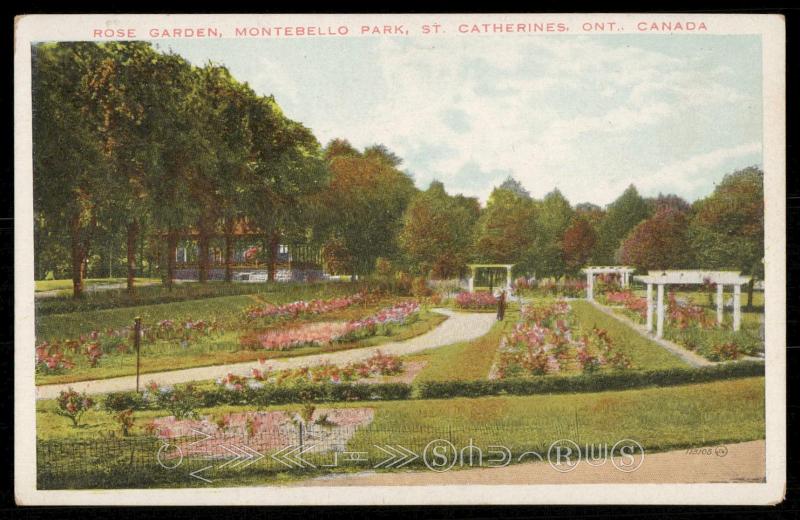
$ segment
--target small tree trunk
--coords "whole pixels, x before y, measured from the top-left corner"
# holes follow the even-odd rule
[[[127,290],[132,296],[135,290],[134,286],[136,273],[136,251],[138,231],[138,222],[135,218],[133,221],[127,224]]]
[[[275,277],[277,266],[277,257],[279,249],[279,234],[276,232],[272,232],[269,238],[269,254],[268,277],[268,281],[273,282],[275,281]]]
[[[178,237],[177,233],[173,230],[169,230],[167,238],[167,270],[165,280],[166,287],[171,291],[173,286],[176,264],[176,257]]]
[[[753,300],[754,288],[755,278],[752,276],[748,284],[748,295],[746,309],[750,311],[753,309]]]
[[[225,266],[225,273],[224,278],[225,282],[232,282],[232,273],[233,251],[233,238],[232,234],[228,232],[228,229],[226,229],[224,250],[225,260],[224,258]]]
[[[86,254],[81,237],[80,222],[79,215],[72,218],[71,227],[71,259],[73,290],[73,298],[79,298],[83,295],[84,283],[83,283],[85,271],[85,258]]]
[[[199,240],[199,253],[198,266],[199,270],[198,277],[200,283],[206,283],[208,279],[209,249],[209,237],[202,231]]]

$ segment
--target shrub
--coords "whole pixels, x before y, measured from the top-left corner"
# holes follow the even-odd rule
[[[742,361],[698,368],[676,368],[660,370],[639,371],[603,372],[566,377],[523,378],[496,380],[424,382],[419,385],[419,397],[423,399],[432,399],[462,397],[475,397],[491,395],[528,395],[554,393],[591,392],[632,389],[653,386],[672,386],[708,382],[717,380],[759,376],[764,375],[764,364],[760,362]]]
[[[66,391],[61,391],[57,401],[58,408],[56,414],[69,418],[72,422],[74,427],[78,427],[81,416],[94,405],[93,399],[87,396],[86,393],[79,394],[71,388]]]
[[[126,409],[114,414],[114,419],[117,421],[121,428],[123,436],[128,436],[130,431],[134,424],[134,418],[132,409]]]
[[[418,276],[413,278],[412,285],[412,295],[416,297],[423,297],[428,296],[433,293],[428,285],[427,279],[423,276]]]
[[[168,410],[177,419],[197,417],[196,409],[200,407],[203,403],[203,395],[196,391],[194,385],[190,384],[180,387],[163,386],[159,387],[156,383],[149,383],[144,397],[148,402],[152,400],[156,407]]]
[[[146,409],[148,404],[141,394],[134,392],[114,392],[106,395],[103,403],[103,407],[107,412],[112,413],[120,412],[128,409],[137,410]]]

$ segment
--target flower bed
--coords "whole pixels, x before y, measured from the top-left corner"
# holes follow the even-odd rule
[[[374,417],[374,410],[370,408],[341,408],[319,409],[311,407],[298,412],[290,411],[251,412],[223,414],[217,417],[207,416],[193,420],[181,420],[171,417],[155,419],[146,426],[150,433],[163,441],[169,440],[176,441],[179,449],[166,454],[164,458],[199,455],[209,458],[229,458],[231,453],[225,446],[234,445],[265,453],[296,444],[299,433],[312,444],[316,443],[323,447],[313,450],[317,452],[333,449],[344,449],[350,439],[358,429],[371,423]],[[197,439],[197,431],[206,435]],[[328,441],[335,438],[335,443]]]
[[[493,294],[486,292],[461,292],[456,295],[455,300],[456,306],[463,309],[481,310],[494,308],[497,304],[497,300]]]
[[[248,388],[253,389],[261,388],[267,385],[296,385],[308,383],[315,383],[328,382],[336,384],[344,382],[352,382],[373,377],[398,374],[403,371],[403,362],[396,356],[384,354],[377,350],[370,358],[362,362],[355,362],[342,366],[326,363],[310,366],[273,371],[268,367],[261,369],[254,368],[249,376],[240,376],[230,373],[216,381],[217,385],[229,391],[236,392],[241,392]]]
[[[597,297],[603,303],[610,305],[623,306],[623,313],[638,323],[645,323],[647,314],[647,303],[646,298],[636,296],[634,292],[629,290],[622,291],[610,291]]]
[[[135,332],[132,325],[118,329],[95,330],[86,335],[82,335],[77,338],[50,342],[46,341],[35,346],[36,372],[49,375],[60,374],[75,367],[75,359],[67,354],[85,357],[87,364],[93,368],[98,366],[105,355],[115,353],[126,354],[133,350]],[[142,344],[151,344],[157,341],[174,342],[184,347],[200,338],[223,333],[223,329],[216,320],[194,320],[190,318],[184,321],[162,320],[151,326],[143,326],[140,330]]]
[[[688,301],[680,301],[672,290],[667,296],[664,333],[664,337],[712,361],[723,361],[738,360],[745,356],[754,356],[763,350],[763,342],[754,331],[744,329],[736,332],[718,325],[712,311]],[[646,299],[635,295],[632,291],[616,291],[607,293],[598,299],[609,305],[622,305],[622,313],[639,323],[644,323],[646,319],[647,307]]]
[[[382,309],[373,315],[362,319],[348,322],[333,322],[313,323],[283,330],[270,331],[257,336],[254,341],[247,337],[241,339],[244,345],[268,350],[281,351],[307,346],[319,346],[335,342],[349,342],[377,335],[390,335],[392,331],[392,326],[408,324],[417,317],[420,307],[418,302],[413,301],[400,303],[388,308]]]
[[[249,308],[245,312],[246,317],[251,320],[262,318],[278,319],[283,318],[293,319],[301,315],[316,315],[328,313],[343,309],[355,304],[364,302],[366,298],[363,293],[358,293],[353,295],[325,300],[314,300],[308,301],[302,300],[280,305],[275,305],[269,304],[265,306],[258,306]]]
[[[604,330],[596,328],[586,331],[579,330],[575,334],[569,305],[563,301],[557,301],[552,303],[522,307],[520,321],[510,334],[502,338],[497,363],[493,371],[493,377],[498,379],[530,375],[539,376],[564,372],[575,372],[592,373],[604,368],[621,369],[631,368],[630,359],[622,352],[616,348],[613,341]]]

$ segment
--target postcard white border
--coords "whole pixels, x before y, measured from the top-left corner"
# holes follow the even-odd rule
[[[509,504],[776,504],[784,498],[786,479],[785,327],[786,285],[785,180],[786,176],[785,101],[785,24],[782,15],[722,14],[618,14],[344,15],[39,15],[18,17],[15,24],[15,392],[15,497],[20,505],[258,505]],[[766,362],[766,484],[624,484],[499,486],[473,485],[378,487],[248,487],[226,488],[62,491],[36,490],[35,407],[34,365],[31,350],[34,343],[34,304],[30,47],[33,41],[89,40],[91,27],[139,27],[143,36],[148,26],[213,25],[229,29],[244,24],[319,25],[323,18],[325,25],[402,23],[419,24],[432,20],[469,23],[569,21],[578,24],[588,21],[617,21],[626,28],[621,33],[634,33],[637,20],[691,20],[708,25],[707,34],[753,34],[762,36],[763,62],[763,154],[765,178]]]

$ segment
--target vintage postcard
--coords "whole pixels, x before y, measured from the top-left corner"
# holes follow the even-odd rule
[[[778,504],[785,489],[785,42],[783,17],[770,15],[640,14],[407,15],[43,15],[18,17],[15,36],[16,234],[16,500],[21,504],[752,504]]]

